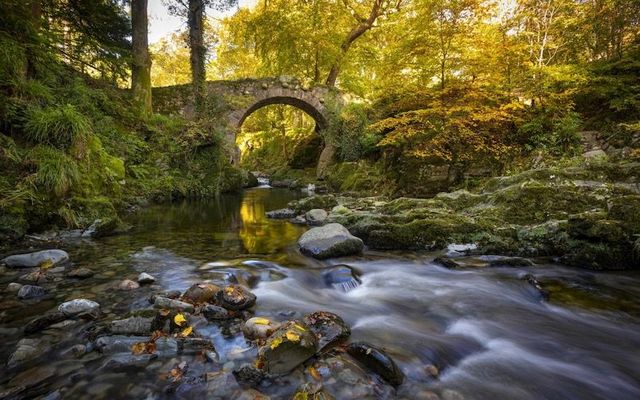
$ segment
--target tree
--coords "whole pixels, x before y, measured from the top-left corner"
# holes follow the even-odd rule
[[[365,33],[372,28],[380,16],[399,9],[402,3],[402,0],[391,1],[387,0],[373,0],[370,4],[369,12],[367,18],[361,15],[362,8],[361,3],[356,1],[352,3],[347,0],[344,0],[344,3],[357,23],[349,32],[340,45],[340,51],[338,56],[331,67],[325,83],[331,87],[335,86],[341,66],[347,53],[354,42]]]
[[[132,27],[132,63],[131,67],[132,73],[131,87],[133,94],[134,102],[140,110],[143,115],[148,115],[152,113],[151,74],[151,59],[149,54],[148,39],[147,0],[131,0]]]
[[[190,52],[190,64],[192,76],[192,84],[196,109],[198,113],[202,112],[204,107],[206,76],[206,58],[207,48],[204,38],[204,24],[206,7],[210,6],[219,10],[223,10],[237,3],[237,0],[175,0],[175,3],[169,3],[169,9],[172,14],[186,16],[189,32],[188,36]]]

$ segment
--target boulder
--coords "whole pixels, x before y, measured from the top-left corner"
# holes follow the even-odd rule
[[[248,309],[254,305],[256,301],[256,296],[241,285],[232,284],[225,287],[217,293],[217,299],[219,304],[226,309],[236,311]]]
[[[263,317],[254,317],[247,320],[243,326],[242,331],[246,339],[252,340],[261,339],[265,339],[268,337],[279,328],[281,324]]]
[[[313,228],[303,234],[298,240],[298,244],[303,254],[319,259],[323,259],[358,254],[362,253],[363,246],[363,241],[355,236],[351,235],[345,227],[336,223],[333,223],[320,227]]]
[[[118,289],[126,291],[138,289],[140,286],[137,282],[127,279],[125,280],[124,280],[118,285]]]
[[[317,340],[315,335],[310,328],[300,321],[290,321],[284,324],[269,337],[264,346],[259,348],[258,353],[260,358],[259,362],[266,373],[278,375],[287,373],[314,355],[317,349]]]
[[[289,208],[285,208],[283,209],[279,209],[266,212],[266,216],[269,218],[274,219],[288,219],[293,218],[296,216],[296,212],[293,210]]]
[[[303,322],[311,329],[318,339],[318,349],[321,350],[329,345],[337,342],[346,338],[351,334],[350,329],[341,317],[333,313],[325,311],[318,311],[305,315],[303,318]]]
[[[17,294],[18,298],[23,300],[35,298],[40,297],[46,294],[45,289],[39,286],[29,285],[25,285],[20,288]]]
[[[53,265],[63,262],[69,259],[68,253],[62,250],[54,249],[49,250],[45,250],[32,253],[22,254],[9,256],[3,259],[2,262],[11,268],[17,268],[36,267],[46,263],[50,263]]]
[[[350,355],[360,363],[378,375],[393,386],[400,386],[404,380],[404,374],[391,358],[383,350],[363,342],[357,342],[349,345],[347,349],[348,354]]]
[[[252,365],[246,364],[237,369],[232,371],[233,374],[238,384],[244,387],[254,387],[258,386],[265,377],[265,373],[261,370]]]
[[[155,282],[156,280],[153,276],[147,273],[143,272],[144,273],[140,273],[137,279],[137,280],[140,285],[151,284]]]
[[[82,267],[81,268],[77,268],[72,270],[67,273],[67,277],[71,278],[82,279],[86,279],[94,275],[94,271],[88,268]]]
[[[325,210],[321,209],[313,209],[305,213],[305,218],[307,223],[312,226],[320,226],[324,224],[328,218],[328,214]]]
[[[143,335],[151,333],[153,324],[154,318],[137,317],[131,317],[125,319],[119,320],[115,320],[111,322],[109,327],[111,332],[115,334],[134,335]]]
[[[154,308],[167,309],[192,313],[194,312],[194,307],[192,304],[188,303],[178,300],[171,299],[164,297],[160,296],[156,296],[154,300]]]
[[[214,284],[208,283],[197,283],[188,288],[182,297],[183,300],[196,304],[204,303],[213,302],[217,293],[220,291],[220,287]]]
[[[297,213],[305,212],[314,209],[330,209],[334,207],[338,204],[335,196],[331,195],[315,195],[313,196],[307,197],[290,203],[289,206],[294,209]]]
[[[69,317],[75,316],[92,315],[96,315],[99,311],[100,305],[96,302],[86,299],[75,299],[70,301],[65,302],[58,306],[58,310],[64,314]]]

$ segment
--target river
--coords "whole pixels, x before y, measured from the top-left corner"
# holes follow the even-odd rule
[[[100,302],[103,314],[97,321],[77,321],[28,336],[40,340],[45,336],[49,344],[38,361],[0,370],[1,391],[8,398],[42,397],[48,399],[180,398],[257,397],[256,392],[235,390],[216,392],[197,378],[208,372],[227,372],[256,357],[256,349],[245,341],[237,324],[201,324],[194,327],[197,335],[213,340],[220,361],[209,363],[195,356],[157,357],[145,363],[111,369],[106,356],[91,350],[90,342],[103,325],[136,309],[149,308],[148,296],[159,290],[185,290],[194,283],[205,281],[217,283],[239,282],[247,285],[258,298],[254,314],[282,321],[299,317],[309,312],[323,310],[339,314],[352,329],[350,341],[364,341],[382,348],[395,360],[407,378],[395,391],[355,364],[334,372],[316,363],[316,380],[299,371],[257,388],[272,398],[289,398],[301,381],[319,381],[334,398],[482,399],[640,399],[640,276],[636,273],[600,273],[547,264],[523,268],[494,268],[450,270],[432,263],[438,253],[365,252],[362,256],[320,262],[300,255],[295,241],[308,228],[265,218],[265,211],[282,207],[300,195],[289,190],[260,188],[210,201],[150,206],[128,218],[134,229],[128,234],[95,240],[79,240],[65,244],[74,268],[88,267],[97,273],[87,280],[58,278],[44,284],[51,294],[39,300],[19,301],[13,293],[0,293],[0,357],[7,361],[24,335],[22,327],[37,316],[54,310],[63,301],[80,297]],[[327,284],[323,273],[334,264],[348,264],[359,276],[360,284],[344,288]],[[136,277],[142,271],[157,277],[156,286],[123,292],[115,289],[120,281]],[[183,360],[190,366],[180,385],[169,385],[166,374]],[[544,301],[537,290],[521,278],[530,272],[550,291],[550,301]],[[2,287],[17,279],[24,271],[4,270],[0,277]],[[84,354],[71,354],[69,349],[80,343],[89,346]],[[334,358],[348,364],[345,354]]]

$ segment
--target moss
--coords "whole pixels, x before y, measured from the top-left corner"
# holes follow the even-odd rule
[[[330,209],[338,204],[335,196],[331,195],[315,195],[295,201],[291,202],[288,206],[292,208],[298,213],[306,212],[312,209]]]
[[[608,218],[618,220],[626,227],[630,230],[634,231],[634,233],[640,233],[640,195],[630,195],[628,196],[624,196],[611,199],[608,205]]]

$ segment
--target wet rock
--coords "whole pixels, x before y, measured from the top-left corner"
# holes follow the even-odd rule
[[[302,213],[314,209],[330,209],[337,205],[337,201],[333,195],[316,195],[308,197],[289,203],[289,206],[294,209],[298,213]]]
[[[307,223],[312,226],[320,226],[324,224],[328,218],[328,214],[325,210],[321,209],[312,209],[305,213],[305,218]]]
[[[318,339],[318,349],[321,350],[327,346],[335,343],[348,337],[351,333],[350,329],[341,317],[333,313],[325,311],[318,311],[305,315],[303,318],[303,322],[311,329]]]
[[[177,341],[178,347],[178,352],[181,354],[201,354],[205,351],[215,351],[214,344],[210,340],[203,338],[189,337]]]
[[[296,212],[292,209],[288,208],[274,210],[266,212],[266,216],[269,218],[274,219],[288,219],[293,218],[296,216]]]
[[[356,276],[352,268],[346,265],[337,265],[326,270],[323,274],[323,278],[326,285],[332,287],[339,289],[345,292],[347,292],[359,286],[361,283],[360,279]]]
[[[126,336],[116,335],[114,336],[102,336],[97,338],[94,343],[96,350],[104,354],[131,353],[131,347],[137,343],[145,342],[149,342],[149,336]],[[160,356],[167,357],[177,355],[179,351],[179,342],[172,338],[162,337],[155,341],[156,347],[156,353]]]
[[[56,368],[51,365],[46,365],[42,366],[37,366],[22,372],[9,381],[8,386],[15,387],[31,388],[43,384],[54,377],[56,373]]]
[[[93,270],[89,269],[90,268],[80,267],[82,268],[77,268],[72,270],[67,273],[67,277],[71,278],[80,279],[86,279],[91,277],[95,274]]]
[[[144,272],[140,274],[139,275],[137,279],[137,280],[140,285],[151,284],[155,282],[156,280],[153,276],[147,273]]]
[[[334,400],[334,397],[324,390],[321,384],[312,382],[310,383],[306,383],[300,386],[293,395],[293,399],[300,400]]]
[[[46,263],[53,265],[63,262],[69,259],[68,253],[62,250],[53,249],[51,250],[45,250],[32,253],[22,254],[9,256],[3,259],[2,262],[11,268],[36,267]]]
[[[132,280],[126,279],[119,283],[118,288],[119,290],[128,291],[137,289],[141,286],[138,283]]]
[[[133,317],[120,320],[115,320],[111,322],[109,328],[112,333],[117,334],[142,335],[151,333],[152,329],[152,324],[155,318]]]
[[[527,274],[522,278],[530,285],[535,288],[540,295],[540,297],[544,300],[549,300],[550,295],[548,291],[544,289],[538,280],[531,274]]]
[[[314,333],[301,321],[289,321],[283,325],[267,339],[266,344],[259,349],[258,352],[263,369],[267,374],[285,374],[314,355],[317,349],[317,340]]]
[[[454,390],[449,389],[445,389],[441,392],[441,396],[442,400],[464,400],[464,396],[460,393]]]
[[[381,377],[393,386],[399,386],[404,380],[404,374],[391,358],[382,350],[366,343],[361,342],[357,342],[349,345],[347,349],[348,354],[350,355],[363,365]]]
[[[216,295],[220,290],[220,287],[214,284],[208,283],[200,283],[192,285],[187,290],[182,297],[185,301],[197,304],[204,303],[213,302]]]
[[[256,390],[251,388],[251,389],[244,390],[239,396],[234,399],[236,400],[271,400],[271,397],[264,394]]]
[[[331,223],[324,226],[313,228],[303,234],[298,240],[298,244],[302,253],[318,259],[322,259],[357,254],[361,253],[363,248],[363,241],[355,236],[351,235],[345,227],[336,223]]]
[[[266,374],[261,370],[252,365],[246,364],[237,369],[232,371],[232,373],[236,380],[239,385],[243,387],[255,387],[259,385],[266,376]]]
[[[209,320],[224,320],[229,319],[235,317],[225,308],[209,304],[203,307],[201,311],[204,317]]]
[[[164,297],[170,299],[179,299],[182,295],[181,291],[177,290],[172,290],[174,291],[168,291],[164,292],[156,293],[150,296],[148,300],[152,304],[154,303],[156,298],[159,297]]]
[[[301,216],[297,216],[291,219],[290,220],[289,222],[293,224],[300,225],[306,225],[307,223],[307,222],[304,216],[300,215]]]
[[[9,358],[7,365],[10,368],[16,367],[25,363],[36,359],[45,354],[50,349],[50,341],[45,338],[23,338],[16,344],[16,349]]]
[[[434,263],[438,264],[447,268],[452,269],[460,268],[463,266],[462,265],[453,259],[445,256],[441,257],[438,257],[434,259]]]
[[[136,372],[146,368],[148,364],[158,358],[158,354],[141,354],[137,355],[124,353],[120,353],[112,355],[104,362],[100,368],[104,370],[116,372]],[[104,393],[104,390],[100,391]]]
[[[70,353],[75,357],[77,358],[82,356],[87,353],[87,348],[88,347],[83,344],[78,344],[73,346],[69,349],[69,353]]]
[[[87,299],[76,299],[69,301],[65,302],[58,306],[58,310],[67,316],[97,316],[99,312],[100,306],[98,303]]]
[[[254,305],[256,301],[256,296],[244,287],[239,285],[228,285],[217,293],[217,299],[219,304],[226,309],[235,311],[248,309]]]
[[[24,330],[25,334],[30,334],[38,332],[43,330],[47,328],[52,325],[56,324],[63,321],[67,319],[67,315],[59,311],[53,313],[38,317],[25,325]]]
[[[192,304],[177,300],[166,298],[167,297],[156,296],[154,302],[154,308],[168,309],[187,312],[192,313],[194,312],[194,307]]]
[[[493,267],[500,267],[504,266],[515,267],[525,267],[536,266],[531,260],[525,258],[517,257],[498,257],[489,261],[488,266]]]
[[[7,285],[7,292],[12,293],[17,293],[23,286],[22,284],[14,282],[12,282]]]
[[[45,289],[39,286],[27,285],[23,285],[20,289],[17,294],[18,298],[25,300],[26,299],[30,299],[40,297],[45,295],[46,293]]]
[[[245,337],[250,340],[262,339],[266,339],[268,337],[279,328],[281,324],[263,317],[254,317],[246,321],[243,326],[242,331]]]
[[[46,282],[52,280],[52,278],[47,271],[40,270],[36,270],[24,275],[20,276],[20,280],[24,282],[34,283],[34,284]]]
[[[208,398],[219,399],[231,399],[236,391],[240,389],[232,372],[222,371],[217,372],[210,372],[205,374],[206,388],[206,393]]]

